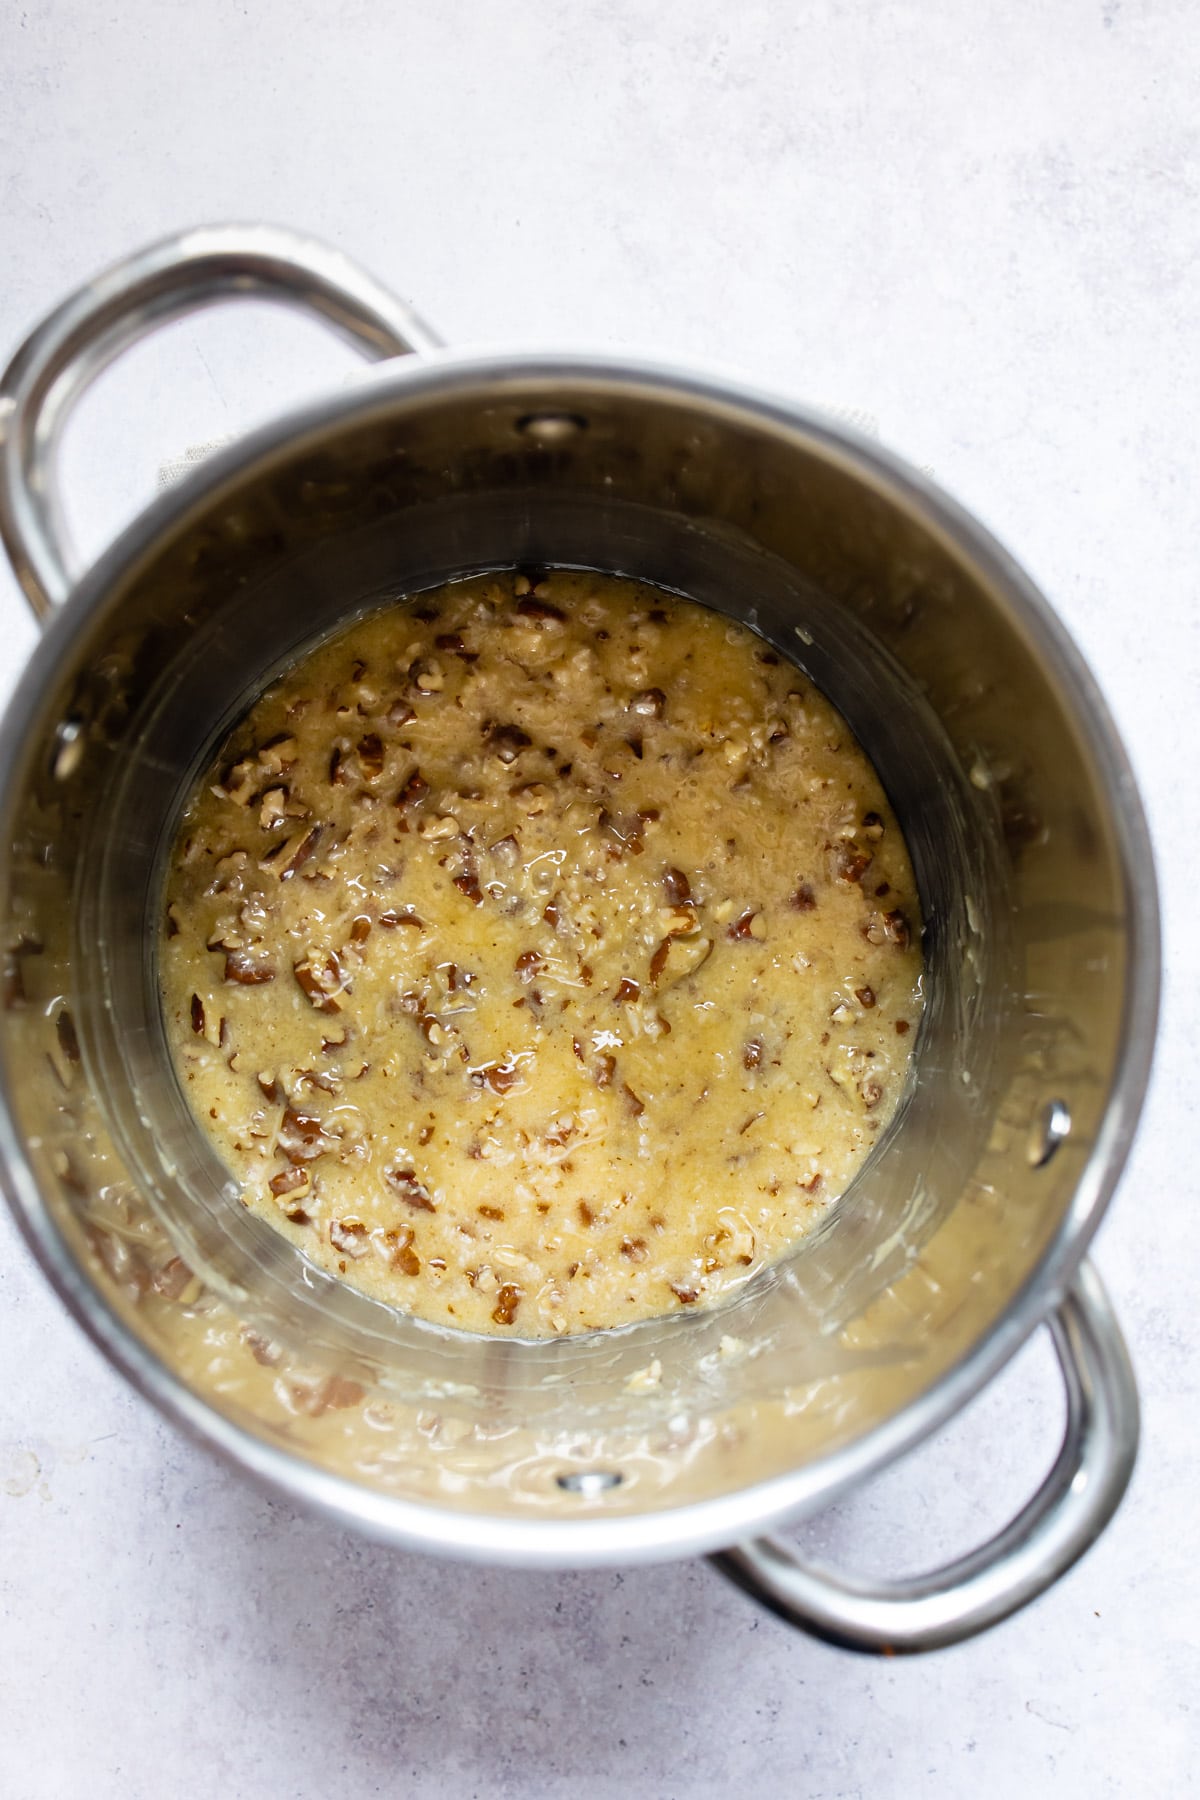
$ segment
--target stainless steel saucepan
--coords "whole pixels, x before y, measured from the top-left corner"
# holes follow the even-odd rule
[[[1158,997],[1157,907],[1147,831],[1127,760],[1087,668],[1043,597],[984,530],[928,481],[872,444],[800,407],[695,370],[594,355],[455,354],[365,273],[311,240],[258,226],[198,229],[157,244],[87,284],[31,334],[0,382],[0,531],[44,633],[3,721],[0,794],[0,913],[7,964],[0,1028],[0,1166],[20,1228],[66,1304],[110,1358],[165,1414],[269,1486],[392,1545],[547,1568],[626,1563],[708,1552],[747,1591],[802,1628],[858,1650],[915,1651],[955,1642],[1003,1618],[1054,1582],[1103,1530],[1128,1483],[1139,1429],[1136,1390],[1119,1330],[1086,1250],[1124,1163],[1147,1081]],[[239,711],[305,644],[380,601],[474,571],[513,565],[579,565],[639,575],[747,621],[829,693],[879,768],[910,843],[925,908],[928,1001],[910,1095],[898,1123],[818,1234],[720,1311],[547,1343],[487,1341],[405,1320],[326,1277],[244,1209],[190,1120],[169,1066],[154,972],[162,860],[186,788]],[[152,503],[89,570],[73,565],[56,504],[56,445],[76,398],[111,359],[161,322],[238,295],[273,298],[321,318],[382,366],[372,378],[257,430]],[[920,1578],[881,1585],[804,1561],[772,1531],[821,1507],[947,1421],[1040,1325],[1051,1331],[1067,1391],[1066,1431],[1055,1467],[1022,1514],[974,1554]]]

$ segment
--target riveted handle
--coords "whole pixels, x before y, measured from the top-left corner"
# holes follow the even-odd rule
[[[1067,1416],[1062,1448],[1048,1477],[1024,1509],[987,1544],[939,1570],[905,1580],[871,1581],[845,1575],[822,1563],[804,1561],[787,1543],[772,1537],[750,1541],[711,1559],[724,1574],[789,1624],[845,1649],[887,1655],[918,1653],[955,1644],[986,1630],[1042,1594],[1087,1550],[1104,1529],[1124,1494],[1135,1461],[1139,1429],[1139,1406],[1133,1373],[1119,1325],[1098,1274],[1085,1262],[1066,1298],[1048,1321],[1066,1388]]]
[[[82,394],[111,361],[162,324],[222,301],[244,297],[273,300],[320,319],[372,361],[437,348],[441,340],[410,308],[341,253],[313,239],[268,225],[217,225],[192,229],[165,239],[116,264],[77,291],[31,333],[0,379],[0,532],[19,581],[35,614],[41,619],[67,597],[78,574],[64,527],[57,489],[57,448],[66,419]]]

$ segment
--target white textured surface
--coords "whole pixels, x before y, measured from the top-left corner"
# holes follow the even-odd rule
[[[920,1663],[868,1666],[793,1636],[699,1565],[561,1578],[472,1571],[379,1552],[260,1498],[164,1428],[84,1343],[0,1220],[0,1791],[8,1800],[417,1796],[826,1796],[1152,1795],[1193,1791],[1200,1667],[1196,1562],[1197,1219],[1195,726],[1200,687],[1200,268],[1197,32],[1190,0],[719,5],[716,0],[385,4],[209,0],[10,0],[0,11],[0,357],[74,283],[144,240],[198,218],[263,216],[306,227],[344,246],[417,303],[450,339],[629,345],[731,361],[779,390],[871,409],[887,441],[938,473],[1027,563],[1085,647],[1127,737],[1147,795],[1164,875],[1167,941],[1165,1025],[1149,1114],[1098,1254],[1129,1331],[1145,1402],[1145,1443],[1131,1496],[1100,1545],[1047,1599],[982,1642]],[[246,310],[177,328],[109,376],[80,419],[66,462],[81,542],[91,548],[150,491],[161,460],[343,376],[345,357],[307,327]],[[931,1562],[999,1521],[1049,1459],[1059,1406],[1045,1348],[1036,1344],[944,1438],[805,1531],[806,1541],[878,1570]],[[8,580],[0,582],[3,682],[14,681],[34,633]]]

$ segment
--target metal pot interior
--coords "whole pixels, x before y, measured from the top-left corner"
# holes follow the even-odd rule
[[[695,385],[548,359],[517,369],[461,359],[397,372],[246,446],[146,515],[53,624],[11,716],[4,897],[10,976],[0,1035],[10,1119],[9,1184],[30,1234],[78,1312],[154,1395],[237,1456],[265,1445],[272,1477],[392,1536],[520,1554],[519,1527],[537,1521],[540,1561],[726,1539],[734,1528],[818,1502],[895,1429],[931,1424],[950,1370],[1014,1346],[1050,1303],[1047,1270],[1081,1253],[1129,1122],[1116,1095],[1130,984],[1129,861],[1136,852],[1101,717],[1077,659],[993,547],[915,482],[829,429]],[[925,911],[928,1000],[909,1097],[888,1136],[819,1232],[721,1309],[548,1344],[482,1340],[408,1321],[325,1276],[245,1211],[190,1117],[169,1067],[154,980],[161,864],[185,792],[235,718],[303,646],[384,601],[480,568],[559,563],[636,574],[744,620],[801,667],[844,714],[881,773],[912,850]]]

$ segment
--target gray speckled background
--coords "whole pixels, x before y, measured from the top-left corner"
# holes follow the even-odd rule
[[[0,1789],[6,1800],[423,1796],[861,1796],[1159,1795],[1193,1789],[1200,1632],[1195,1554],[1197,1312],[1194,1007],[1198,983],[1194,769],[1200,521],[1200,38],[1187,0],[720,5],[714,0],[387,4],[209,0],[9,0],[0,10],[0,354],[77,280],[142,240],[201,217],[266,215],[331,237],[416,301],[452,340],[626,345],[727,362],[784,391],[873,411],[888,442],[937,472],[1030,566],[1085,647],[1130,741],[1161,851],[1167,923],[1166,1026],[1146,1124],[1097,1254],[1129,1330],[1145,1398],[1145,1444],[1130,1498],[1100,1545],[1053,1594],[982,1642],[917,1664],[867,1665],[795,1637],[699,1565],[534,1577],[385,1554],[261,1498],[171,1433],[112,1376],[53,1301],[5,1219],[0,1224]],[[150,489],[158,462],[344,376],[348,359],[308,326],[247,309],[174,329],[109,376],[82,412],[65,460],[80,542],[93,549]],[[908,1569],[968,1545],[1017,1503],[1051,1457],[1061,1406],[1046,1345],[1036,1342],[950,1432],[804,1531],[804,1541],[863,1569]],[[9,581],[0,581],[1,677],[14,681],[34,632]]]

